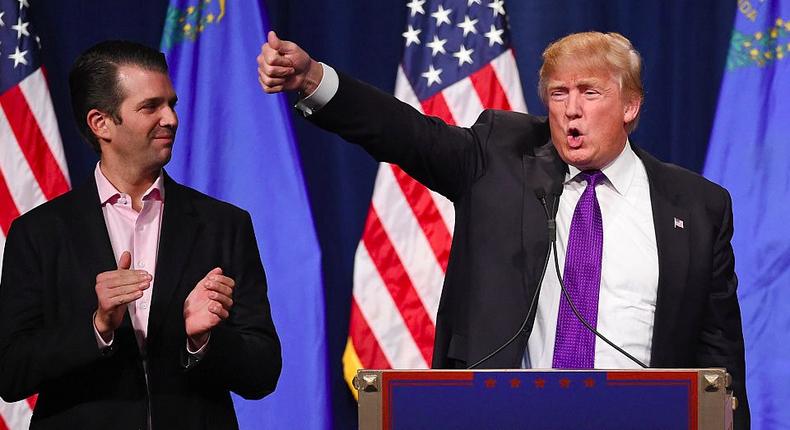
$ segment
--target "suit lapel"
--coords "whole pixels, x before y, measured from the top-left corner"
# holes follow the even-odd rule
[[[549,247],[548,226],[545,212],[537,194],[545,194],[545,199],[551,218],[555,217],[558,206],[558,200],[562,190],[562,185],[567,167],[557,154],[554,145],[550,142],[535,148],[533,153],[525,152],[522,158],[524,181],[522,216],[522,251],[524,258],[525,281],[524,285],[526,300],[529,305],[538,286],[538,282],[545,263]],[[523,351],[527,339],[533,325],[536,311],[529,316],[527,335],[523,337],[516,350]],[[517,365],[511,362],[510,366]]]
[[[193,206],[184,187],[176,183],[165,172],[165,198],[163,216],[160,234],[156,270],[156,277],[152,294],[152,302],[148,326],[148,340],[154,337],[165,318],[168,309],[175,294],[180,289],[180,280],[193,248],[193,243],[198,235],[200,226]],[[185,286],[191,288],[194,286]]]
[[[634,150],[643,162],[646,169],[650,185],[650,192],[659,264],[659,275],[651,358],[651,365],[658,366],[664,361],[663,357],[668,353],[667,346],[672,344],[672,333],[676,332],[680,307],[678,298],[683,296],[689,263],[689,238],[688,229],[695,227],[687,224],[689,220],[689,211],[683,204],[680,194],[672,187],[670,178],[664,177],[664,167],[661,162],[634,146]]]
[[[117,264],[102,210],[94,176],[90,175],[89,180],[79,187],[74,189],[72,204],[67,206],[68,213],[65,218],[65,223],[76,261],[83,273],[78,282],[85,287],[78,289],[83,296],[79,302],[91,307],[90,311],[96,310],[97,302],[95,287],[95,278],[100,273],[117,269]],[[127,312],[117,333],[123,336],[133,332],[131,321]]]
[[[555,200],[559,197],[563,190],[563,184],[568,167],[561,159],[550,139],[546,144],[535,148],[534,156],[529,155],[525,155],[525,160],[530,164],[526,173],[527,184],[537,184],[537,188],[546,193],[549,207],[554,207],[554,212],[552,216],[556,213],[557,206]]]
[[[75,188],[73,204],[68,207],[70,213],[66,218],[66,223],[69,227],[68,232],[76,256],[76,260],[84,269],[89,279],[95,278],[97,274],[117,268],[111,243],[102,211],[95,180],[92,174],[89,180],[79,188]],[[91,290],[95,299],[95,291]]]

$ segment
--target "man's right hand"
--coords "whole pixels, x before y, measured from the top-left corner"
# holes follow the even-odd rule
[[[148,272],[141,270],[130,270],[131,262],[131,254],[126,250],[120,257],[117,270],[103,272],[97,275],[95,289],[98,300],[98,307],[94,315],[94,324],[101,337],[107,342],[112,338],[112,334],[120,325],[126,310],[126,305],[142,297],[144,290],[151,286],[152,277]]]
[[[262,47],[260,55],[257,57],[259,81],[264,91],[268,93],[275,93],[285,91],[297,91],[304,96],[312,94],[318,86],[323,76],[323,68],[295,43],[279,39],[274,31],[269,31],[267,41]]]

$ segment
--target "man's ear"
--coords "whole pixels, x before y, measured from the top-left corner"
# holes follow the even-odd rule
[[[632,122],[638,115],[641,108],[642,99],[639,97],[634,97],[625,102],[624,117],[624,123],[628,124]]]
[[[110,140],[111,136],[111,128],[114,124],[114,122],[109,114],[104,113],[96,109],[92,109],[87,113],[86,120],[88,125],[93,134],[98,138],[102,140]]]

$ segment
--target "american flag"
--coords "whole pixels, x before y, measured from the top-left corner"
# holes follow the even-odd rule
[[[431,363],[436,318],[443,280],[448,261],[454,223],[454,210],[451,202],[418,183],[397,166],[383,163],[379,167],[363,236],[356,250],[349,336],[343,359],[345,378],[350,384],[358,368],[429,368]],[[398,70],[395,96],[427,115],[436,116],[453,125],[471,126],[483,109],[499,109],[527,112],[513,51],[511,47],[503,0],[411,0],[407,5],[408,23],[404,32],[405,46],[403,60]]]
[[[44,72],[39,60],[40,40],[35,34],[28,18],[29,0],[0,0],[0,108],[0,193],[0,270],[6,235],[13,219],[36,206],[65,192],[71,187],[61,139]],[[0,430],[28,429],[35,401],[35,396],[26,400],[10,404],[0,401]]]

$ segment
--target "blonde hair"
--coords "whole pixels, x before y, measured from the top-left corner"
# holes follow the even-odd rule
[[[644,92],[641,76],[642,62],[639,54],[627,38],[618,33],[582,32],[566,36],[551,43],[542,53],[543,63],[539,72],[538,92],[545,105],[548,96],[547,92],[548,80],[558,69],[571,65],[576,68],[587,70],[609,70],[618,81],[623,95],[630,100],[638,99],[640,103],[644,96]],[[638,120],[638,115],[627,126],[627,133],[632,132],[636,127]]]

